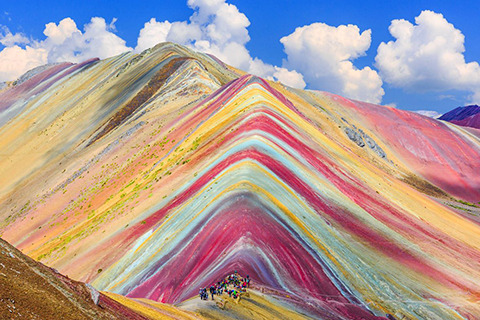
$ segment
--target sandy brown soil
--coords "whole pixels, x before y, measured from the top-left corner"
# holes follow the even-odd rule
[[[0,238],[0,319],[80,319],[145,319],[145,318],[100,293],[95,304],[91,291],[85,284],[72,280],[41,264],[26,256]]]

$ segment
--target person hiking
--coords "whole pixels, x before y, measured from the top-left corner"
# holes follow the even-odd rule
[[[243,277],[235,270],[232,274],[228,275],[220,281],[212,283],[210,287],[200,288],[199,293],[202,300],[208,300],[208,291],[211,295],[213,301],[216,294],[218,297],[218,303],[224,301],[221,296],[225,292],[231,298],[235,299],[235,301],[238,305],[241,296],[248,296],[247,287],[249,287],[251,280],[249,276]]]
[[[223,286],[220,281],[219,283],[218,281],[216,288],[217,295],[221,296],[223,292]]]
[[[212,300],[214,300],[214,294],[216,293],[215,291],[215,287],[213,283],[210,288],[210,292],[212,297]]]

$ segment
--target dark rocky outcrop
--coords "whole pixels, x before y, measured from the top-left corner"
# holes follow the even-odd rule
[[[380,146],[376,143],[374,139],[373,139],[361,129],[357,129],[357,128],[354,124],[351,128],[346,126],[345,131],[345,132],[350,139],[351,140],[357,144],[358,146],[364,148],[365,144],[380,157],[382,158],[386,158],[386,154]],[[347,121],[342,118],[342,120]]]

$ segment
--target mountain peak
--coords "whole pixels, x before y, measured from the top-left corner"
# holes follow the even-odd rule
[[[480,129],[480,106],[476,105],[468,105],[470,106],[459,107],[443,115],[438,119],[444,120],[458,125]]]

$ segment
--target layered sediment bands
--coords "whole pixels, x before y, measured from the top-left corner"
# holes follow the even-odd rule
[[[454,131],[448,129],[444,123],[411,112],[361,103],[348,103],[347,105],[354,109],[364,121],[368,121],[370,126],[374,126],[379,135],[389,142],[392,149],[411,169],[420,174],[435,185],[452,195],[470,201],[477,201],[480,196],[480,175],[474,173],[480,172],[480,161],[473,161],[467,159],[479,159],[480,153],[477,144],[472,143]]]
[[[165,65],[161,67],[143,88],[123,107],[112,116],[100,132],[89,142],[87,146],[93,143],[108,133],[123,122],[136,111],[139,107],[143,105],[164,85],[166,80],[189,58],[178,57],[167,61]]]
[[[133,240],[136,233],[142,234],[152,226],[157,227],[133,244],[131,251],[93,282],[100,287],[134,297],[144,296],[166,302],[178,302],[194,294],[197,287],[207,285],[233,268],[249,273],[263,285],[300,296],[305,301],[315,301],[323,316],[336,309],[328,305],[344,306],[337,316],[345,316],[348,308],[361,308],[361,301],[354,292],[369,291],[366,279],[348,279],[363,260],[358,255],[375,257],[383,263],[376,266],[377,272],[369,271],[369,279],[378,279],[380,284],[395,273],[409,273],[411,283],[400,282],[389,289],[399,296],[407,296],[418,277],[436,283],[435,288],[445,287],[457,290],[476,290],[468,282],[458,281],[449,271],[439,267],[424,253],[409,248],[408,238],[418,237],[417,241],[437,246],[437,241],[448,237],[425,224],[410,218],[407,212],[389,207],[371,195],[375,192],[357,180],[345,176],[329,158],[325,149],[312,147],[305,131],[311,127],[306,119],[289,105],[280,104],[266,83],[247,77],[233,83],[206,106],[200,105],[201,111],[194,113],[198,131],[206,130],[203,160],[209,153],[212,164],[181,192],[177,193],[171,203],[122,236]],[[439,305],[419,308],[416,312],[425,316],[437,314],[452,316],[446,307]],[[212,141],[208,135],[218,132],[217,126],[227,127],[226,134]],[[451,253],[463,245],[452,237],[446,242],[451,244]],[[478,265],[478,251],[464,248],[474,254]],[[328,270],[327,276],[311,270]],[[403,301],[392,301],[396,310]],[[151,268],[145,269],[146,262],[153,259]],[[282,234],[282,228],[288,229],[290,235]],[[338,248],[341,253],[336,255],[333,248]],[[236,101],[241,96],[247,103]],[[198,121],[200,116],[205,117],[205,122]],[[352,199],[345,199],[344,194],[351,195]],[[159,218],[165,221],[158,227]],[[408,299],[419,299],[415,294]],[[294,288],[303,287],[298,293]],[[247,100],[254,95],[255,100]]]
[[[235,270],[250,275],[255,286],[310,317],[326,319],[370,319],[386,317],[421,319],[469,319],[480,313],[480,227],[475,204],[480,200],[480,144],[474,134],[453,125],[397,110],[355,102],[328,93],[296,90],[249,75],[240,75],[212,57],[195,53],[169,43],[136,55],[128,54],[103,61],[72,75],[56,99],[52,88],[25,106],[27,111],[34,103],[37,109],[31,144],[6,148],[12,159],[18,159],[35,144],[38,154],[19,167],[29,171],[2,187],[2,236],[31,256],[79,280],[90,282],[98,289],[137,299],[145,298],[168,303],[181,303],[196,295],[199,287],[207,286]],[[25,123],[16,117],[1,129],[12,144],[25,138]],[[362,148],[345,133],[347,128],[354,128],[369,143]],[[453,202],[472,205],[470,212],[448,205]],[[64,102],[73,93],[78,98],[65,106]],[[11,171],[0,171],[1,178],[8,177]],[[2,157],[2,163],[15,167]],[[64,105],[62,114],[55,108]],[[87,82],[81,89],[75,84]]]

